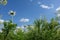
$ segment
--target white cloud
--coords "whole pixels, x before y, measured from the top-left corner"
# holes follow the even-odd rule
[[[60,8],[59,6],[56,10],[57,17],[60,17]]]
[[[2,32],[2,30],[0,30],[1,34]]]
[[[19,22],[29,22],[29,19],[23,18],[19,20],[21,21]]]
[[[57,14],[58,17],[60,17],[60,14]]]
[[[16,28],[18,29],[22,27],[18,26]]]
[[[32,2],[34,0],[29,0]]]
[[[55,10],[58,11],[60,10],[60,7],[59,7]]]
[[[53,8],[53,5],[49,6],[42,4],[41,3],[40,7],[45,9],[49,9]]]
[[[24,26],[22,24],[21,28],[24,29]]]
[[[41,2],[38,2],[38,4],[41,4]]]
[[[5,20],[0,19],[0,23],[1,25],[4,21]]]

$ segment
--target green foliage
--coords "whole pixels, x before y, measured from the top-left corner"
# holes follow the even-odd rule
[[[0,31],[0,40],[60,40],[60,24],[57,20],[56,21],[53,17],[49,23],[46,19],[39,19],[35,20],[33,25],[28,25],[25,27],[23,27],[27,29],[24,31],[24,29],[20,28],[16,29],[18,28],[16,28],[17,24],[12,23],[11,19],[9,22],[6,22],[5,20],[4,24],[4,28],[3,28],[1,33]]]
[[[13,23],[11,22],[13,21],[6,22],[5,20],[4,25],[4,29],[3,27],[2,31],[4,38],[4,40],[7,39],[7,35],[8,36],[10,32],[15,30],[17,25]]]

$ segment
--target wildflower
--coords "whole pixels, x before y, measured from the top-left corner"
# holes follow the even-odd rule
[[[16,14],[16,12],[12,11],[11,11],[8,13],[12,16],[15,16]]]

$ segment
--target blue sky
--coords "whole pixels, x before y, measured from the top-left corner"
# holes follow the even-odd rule
[[[0,5],[0,14],[3,15],[2,18],[3,20],[7,20],[11,19],[11,16],[7,13],[11,10],[12,10],[16,12],[16,16],[14,16],[14,22],[18,24],[19,26],[27,24],[32,24],[34,20],[40,18],[40,16],[43,16],[41,17],[46,16],[46,17],[49,21],[52,17],[55,17],[55,14],[53,14],[57,11],[55,10],[60,7],[60,0],[8,0],[8,1],[7,5],[3,6],[5,5]],[[25,21],[27,22],[22,22]]]

